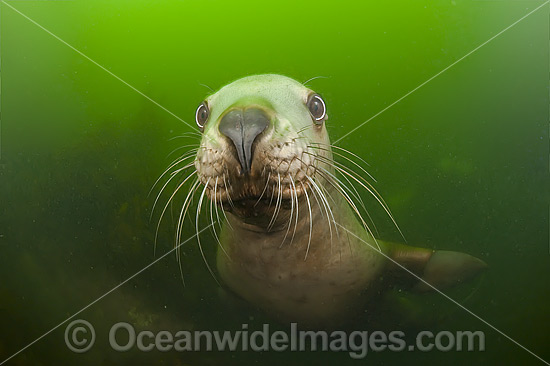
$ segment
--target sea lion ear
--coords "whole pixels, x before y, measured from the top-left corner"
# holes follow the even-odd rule
[[[465,253],[450,251],[435,251],[426,264],[423,271],[422,278],[413,288],[413,290],[424,292],[434,290],[434,288],[438,290],[444,289],[452,286],[457,285],[474,277],[487,268],[487,264],[483,261],[475,257]]]

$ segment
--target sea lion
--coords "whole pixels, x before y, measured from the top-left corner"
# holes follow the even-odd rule
[[[483,261],[464,253],[433,250],[386,242],[375,238],[361,214],[361,199],[351,182],[368,190],[389,213],[386,205],[369,183],[367,173],[355,159],[352,171],[334,160],[333,155],[345,156],[344,150],[331,145],[325,124],[327,120],[326,104],[321,96],[299,82],[284,76],[270,74],[245,77],[225,86],[202,102],[196,111],[196,121],[202,134],[199,149],[179,160],[194,159],[186,167],[195,167],[196,178],[183,205],[178,226],[178,236],[192,196],[200,192],[197,215],[206,196],[210,201],[210,216],[214,222],[226,216],[218,239],[217,270],[224,284],[241,297],[280,320],[293,321],[310,326],[322,327],[345,323],[364,310],[365,304],[380,293],[380,276],[392,278],[392,272],[405,270],[422,277],[421,282],[408,274],[417,290],[448,287],[472,277],[486,266]],[[194,177],[192,172],[184,181]]]

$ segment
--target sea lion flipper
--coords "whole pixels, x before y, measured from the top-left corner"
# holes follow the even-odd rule
[[[428,291],[436,289],[442,289],[459,284],[475,276],[487,267],[486,263],[475,257],[465,253],[450,251],[443,251],[409,246],[403,244],[391,243],[386,245],[389,249],[388,253],[393,261],[397,271],[405,278],[408,283],[412,285],[412,289],[416,291]],[[403,267],[418,277],[404,273]],[[422,280],[417,280],[419,276]]]
[[[453,286],[472,278],[478,274],[487,267],[486,263],[480,259],[465,253],[450,251],[438,251],[434,252],[428,261],[424,269],[422,277],[423,281],[419,281],[412,289],[419,291],[428,291],[436,289],[442,289]]]

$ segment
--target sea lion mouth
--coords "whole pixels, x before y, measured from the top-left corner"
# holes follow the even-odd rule
[[[205,171],[198,169],[200,180],[206,187],[206,196],[216,203],[222,206],[249,206],[251,202],[256,206],[271,205],[278,201],[287,201],[299,199],[306,191],[310,190],[311,180],[315,173],[315,166],[300,167],[298,171],[294,172],[287,171],[283,174],[276,169],[269,169],[266,167],[259,176],[236,174],[235,170],[226,169],[222,174],[209,176]],[[273,159],[272,163],[277,164]],[[281,167],[282,163],[277,166]]]
[[[248,224],[272,231],[277,231],[286,224],[289,214],[302,204],[306,197],[315,194],[311,193],[318,162],[314,155],[306,151],[302,151],[299,156],[290,157],[281,153],[285,154],[284,145],[270,144],[264,140],[256,148],[250,172],[244,175],[233,155],[220,153],[205,152],[205,156],[217,156],[216,165],[220,164],[221,171],[214,170],[210,164],[197,164],[197,172],[200,182],[204,187],[204,195],[217,207],[238,217],[243,224]],[[290,144],[285,147],[289,149]]]

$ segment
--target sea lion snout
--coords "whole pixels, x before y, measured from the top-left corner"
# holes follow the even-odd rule
[[[249,174],[251,169],[255,144],[260,134],[267,129],[270,123],[270,118],[262,109],[254,107],[248,108],[234,108],[227,112],[222,118],[219,124],[218,128],[221,134],[229,138],[236,150],[237,156],[242,169],[243,174]]]

